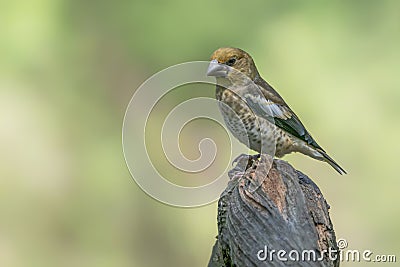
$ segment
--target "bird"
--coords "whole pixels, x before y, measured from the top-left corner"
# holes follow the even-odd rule
[[[261,154],[266,151],[275,154],[271,155],[280,158],[293,152],[298,152],[320,161],[326,162],[336,170],[340,175],[347,174],[345,170],[329,156],[310,134],[298,117],[274,88],[266,81],[260,75],[252,57],[242,49],[231,47],[222,47],[212,53],[206,74],[216,78],[216,96],[225,124],[235,137],[251,149]]]

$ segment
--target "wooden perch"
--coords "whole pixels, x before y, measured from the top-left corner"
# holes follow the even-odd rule
[[[275,159],[269,172],[266,167],[272,159],[263,155],[262,160],[258,158],[245,156],[241,157],[235,167],[229,174],[231,180],[219,199],[218,208],[218,236],[209,263],[208,267],[237,266],[331,266],[335,267],[339,266],[338,250],[335,235],[328,211],[329,207],[320,190],[311,179],[284,161]],[[249,189],[249,184],[256,180],[260,181],[261,186],[254,191]],[[283,250],[281,254],[279,260],[278,255],[278,250]],[[322,251],[323,259],[318,260]],[[315,262],[313,257],[315,252]]]

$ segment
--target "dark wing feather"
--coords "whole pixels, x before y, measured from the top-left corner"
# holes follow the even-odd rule
[[[277,126],[283,129],[289,133],[295,136],[316,148],[323,150],[307,131],[300,121],[296,116],[297,115],[293,115],[292,117],[287,119],[283,119],[276,117],[274,117],[276,127]]]

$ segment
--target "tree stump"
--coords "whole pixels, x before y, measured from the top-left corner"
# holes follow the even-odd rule
[[[339,267],[339,253],[333,228],[329,215],[329,207],[320,190],[312,180],[286,162],[263,155],[262,160],[252,156],[242,156],[238,161],[235,168],[229,172],[230,182],[218,201],[218,236],[209,263],[208,267],[237,266],[330,266]],[[261,180],[261,186],[254,191],[249,190],[249,184],[255,179]],[[268,171],[264,162],[273,160],[272,168]]]

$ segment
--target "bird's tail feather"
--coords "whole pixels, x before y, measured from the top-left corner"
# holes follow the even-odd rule
[[[324,160],[325,161],[333,167],[339,174],[344,175],[342,174],[347,174],[347,172],[329,156],[328,157],[327,153],[320,149],[317,149],[318,152],[323,156]]]

